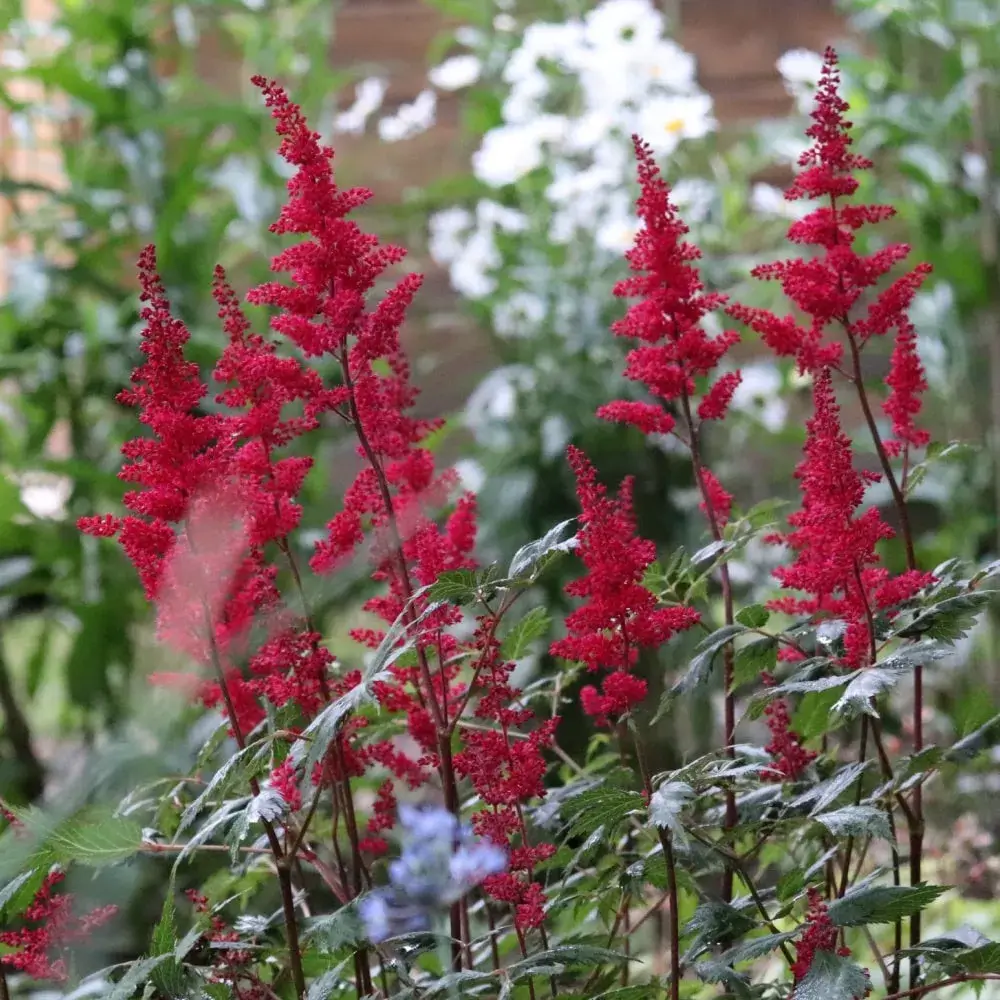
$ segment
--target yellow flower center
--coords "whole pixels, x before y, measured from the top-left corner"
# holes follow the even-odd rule
[[[680,117],[671,119],[664,124],[664,131],[670,134],[675,134],[683,130],[685,122]]]

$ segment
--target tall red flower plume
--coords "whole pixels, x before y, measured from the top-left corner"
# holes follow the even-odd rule
[[[785,197],[790,200],[820,199],[821,205],[790,226],[788,240],[817,250],[815,255],[758,266],[752,273],[760,279],[779,281],[787,298],[809,321],[803,325],[794,315],[779,316],[763,309],[734,305],[727,311],[754,329],[777,355],[796,358],[800,371],[816,371],[841,362],[845,336],[852,350],[852,361],[870,338],[884,335],[894,329],[905,339],[908,325],[905,313],[931,268],[922,263],[877,292],[878,283],[910,253],[907,244],[891,243],[866,256],[854,249],[858,231],[866,225],[881,223],[896,214],[892,206],[850,204],[859,184],[855,173],[872,167],[871,161],[851,151],[850,122],[845,117],[849,107],[839,93],[840,80],[835,51],[827,49],[808,135],[814,142],[799,160],[800,169]],[[894,379],[905,385],[906,402],[901,405],[911,419],[919,409],[920,380],[900,373]],[[911,423],[900,424],[901,439],[909,441]],[[910,362],[902,358],[892,364],[907,366]],[[867,300],[863,315],[854,313]]]
[[[698,611],[682,606],[659,608],[655,597],[642,583],[645,572],[656,558],[655,544],[637,536],[632,506],[632,481],[626,478],[616,499],[609,497],[604,486],[598,482],[594,468],[580,449],[569,447],[568,458],[577,480],[577,494],[582,510],[577,552],[588,572],[565,587],[569,595],[586,599],[584,604],[566,616],[568,636],[551,644],[551,654],[583,663],[589,671],[608,670],[600,692],[588,686],[580,693],[584,711],[606,724],[610,717],[619,717],[642,701],[646,694],[646,682],[629,674],[642,647],[657,648],[675,633],[699,622]]]

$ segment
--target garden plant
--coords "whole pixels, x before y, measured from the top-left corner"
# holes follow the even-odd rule
[[[854,151],[833,50],[826,53],[807,135],[811,143],[785,196],[809,208],[787,230],[793,256],[755,268],[754,278],[779,283],[790,310],[782,316],[705,290],[689,235],[646,140],[636,135],[639,225],[627,257],[632,275],[606,291],[628,305],[609,333],[630,342],[624,374],[642,393],[602,403],[597,415],[683,453],[699,492],[706,545],[664,557],[636,531],[632,480],[607,484],[581,447],[567,447],[580,513],[491,566],[476,562],[476,501],[432,452],[437,423],[410,415],[415,396],[398,332],[422,278],[409,272],[388,283],[405,252],[366,233],[350,218],[371,192],[336,187],[330,150],[277,82],[257,77],[293,176],[273,234],[290,238],[270,262],[276,277],[239,296],[219,266],[212,286],[224,337],[209,387],[185,352],[190,333],[172,313],[152,245],[140,255],[144,360],[119,398],[146,428],[124,446],[125,511],[82,517],[84,534],[116,540],[134,565],[176,669],[153,676],[217,719],[190,775],[161,775],[117,803],[93,802],[73,811],[5,806],[0,851],[0,999],[32,980],[63,982],[75,975],[75,951],[122,920],[111,902],[89,911],[59,887],[73,869],[96,869],[99,878],[145,854],[170,869],[168,889],[144,957],[92,974],[86,995],[317,1000],[333,997],[658,998],[898,999],[988,988],[1000,975],[1000,944],[965,926],[927,934],[937,898],[963,888],[933,883],[924,840],[935,791],[991,748],[1000,715],[960,733],[938,724],[933,709],[940,680],[989,604],[996,566],[925,565],[907,501],[932,441],[920,418],[926,381],[908,308],[929,271],[895,241],[865,255],[855,248],[856,231],[889,222],[894,208],[857,201],[858,175],[873,165]],[[724,420],[741,377],[731,349],[753,335],[810,381],[812,402],[791,513],[765,503],[746,509],[708,465],[703,435]],[[298,497],[312,464],[297,446],[340,424],[357,438],[357,471],[306,565],[297,555]],[[365,559],[379,588],[352,632],[356,654],[335,659],[310,601],[309,576],[336,574]],[[654,720],[668,726],[705,689],[720,703],[716,750],[658,772],[646,745]],[[572,568],[568,612],[549,651],[559,670],[531,675],[520,667],[553,623],[536,586],[557,559]],[[728,563],[760,539],[784,553],[767,603],[740,603]],[[568,704],[580,705],[589,729],[583,752],[568,753],[559,720]],[[883,386],[867,385],[864,358],[888,342],[892,357]],[[863,467],[844,426],[857,413],[877,467]],[[650,699],[650,663],[671,664],[664,697]],[[694,655],[669,655],[680,633],[697,634]],[[868,488],[879,482],[891,493],[889,507],[871,504]]]

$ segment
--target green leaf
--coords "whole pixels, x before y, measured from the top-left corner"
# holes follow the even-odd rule
[[[593,967],[608,963],[623,964],[630,962],[629,957],[615,951],[595,946],[572,944],[567,944],[536,953],[507,967],[506,973],[512,982],[535,975],[547,975],[553,971],[576,967]]]
[[[140,986],[144,986],[151,978],[152,972],[172,956],[166,955],[160,955],[141,959],[133,963],[121,980],[116,983],[114,987],[104,1000],[129,1000]]]
[[[803,806],[812,803],[810,815],[815,816],[831,806],[841,794],[853,785],[867,768],[870,762],[856,762],[844,766],[830,778],[810,789],[790,803],[793,808]]]
[[[4,916],[8,919],[21,913],[30,905],[47,874],[44,868],[27,870],[0,888],[0,916]]]
[[[142,826],[130,818],[117,816],[108,811],[96,808],[87,810],[58,826],[48,839],[47,846],[59,862],[76,862],[93,867],[97,867],[122,861],[138,853],[143,843]]]
[[[945,759],[951,762],[965,761],[973,759],[980,752],[993,744],[1000,731],[1000,714],[997,714],[984,725],[972,733],[955,743],[945,752]]]
[[[881,809],[867,805],[849,805],[837,810],[812,817],[836,836],[850,836],[869,835],[887,840],[891,839],[891,832],[886,814]]]
[[[736,614],[735,618],[737,622],[751,629],[756,629],[763,628],[767,623],[770,617],[770,612],[762,605],[756,604],[745,607]]]
[[[523,657],[533,642],[546,634],[551,624],[551,618],[545,607],[535,607],[522,617],[511,629],[502,641],[502,657],[507,660],[517,660]]]
[[[758,937],[752,938],[730,949],[720,956],[719,961],[727,965],[735,965],[741,962],[754,960],[772,952],[788,941],[798,935],[798,930],[779,933],[773,933]]]
[[[518,549],[512,560],[507,574],[510,579],[532,582],[538,578],[549,562],[560,554],[575,549],[577,542],[576,536],[572,529],[576,518],[560,522],[546,533],[543,537],[525,545]]]
[[[174,894],[174,873],[172,872],[168,884],[160,919],[153,931],[150,949],[152,957],[164,956],[164,962],[152,970],[151,979],[160,993],[167,998],[186,996],[187,990],[186,976],[183,968],[175,957],[176,941],[176,928]]]
[[[776,666],[779,643],[777,637],[759,637],[739,647],[736,651],[734,664],[733,685],[734,689],[744,684],[753,682],[765,671],[772,671]]]
[[[470,604],[476,600],[479,587],[479,576],[476,571],[469,569],[460,569],[441,573],[429,589],[428,594],[432,600],[443,601],[459,605]]]
[[[305,1000],[327,1000],[336,991],[344,987],[344,979],[342,972],[347,962],[340,964],[334,968],[327,970],[310,984]]]
[[[673,697],[690,692],[702,686],[710,676],[715,655],[736,636],[746,632],[746,626],[739,624],[725,625],[709,635],[699,643],[684,675],[674,684],[669,693]]]
[[[829,915],[835,925],[842,926],[859,926],[871,924],[887,924],[909,916],[925,908],[951,887],[931,885],[921,883],[913,886],[861,886],[850,889],[843,897],[829,903]]]
[[[841,723],[844,717],[832,714],[832,708],[839,696],[836,688],[824,691],[807,693],[801,700],[792,720],[792,727],[799,735],[803,741],[808,741],[834,728],[830,723]]]
[[[681,823],[681,813],[694,797],[694,789],[685,782],[669,781],[662,784],[654,791],[649,804],[649,817],[652,824],[661,829],[666,829],[683,837],[683,827]]]
[[[861,1000],[866,994],[870,986],[870,980],[863,970],[853,963],[842,957],[827,951],[817,951],[807,974],[795,988],[795,1000]]]
[[[689,955],[694,957],[706,949],[722,942],[729,942],[746,934],[756,926],[755,921],[744,912],[731,905],[720,902],[701,903],[683,930],[684,935],[696,935],[689,949]]]
[[[314,942],[325,951],[332,952],[365,939],[363,927],[357,911],[358,900],[354,900],[331,913],[318,916],[309,921],[303,932],[303,940]]]
[[[569,800],[563,808],[563,813],[569,817],[570,823],[567,835],[572,838],[587,837],[600,827],[609,831],[620,825],[628,816],[640,814],[645,810],[645,803],[640,793],[612,786],[603,786],[582,793]]]
[[[976,973],[991,973],[996,974],[1000,973],[1000,942],[990,942],[958,953],[955,957],[966,971]]]
[[[898,635],[905,638],[926,637],[950,643],[956,642],[966,637],[975,625],[981,609],[991,601],[994,592],[977,590],[949,597],[919,612],[908,624],[898,631]]]

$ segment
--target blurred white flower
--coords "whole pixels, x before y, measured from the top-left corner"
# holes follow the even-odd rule
[[[663,97],[652,99],[641,109],[639,133],[650,145],[655,153],[662,155],[672,153],[683,140],[699,138],[711,132],[718,126],[712,112],[712,99],[706,94],[687,96]]]
[[[795,220],[804,217],[811,209],[809,203],[803,200],[789,201],[784,197],[784,191],[770,184],[759,182],[754,184],[751,190],[749,202],[751,209],[759,214],[772,216]]]
[[[429,78],[431,84],[441,90],[452,91],[461,89],[472,85],[479,79],[481,68],[481,60],[474,54],[464,54],[449,58],[430,71]]]
[[[384,79],[377,77],[370,77],[363,80],[356,86],[354,103],[346,110],[335,117],[333,128],[335,132],[350,134],[362,134],[370,116],[381,107],[388,85]]]
[[[438,265],[449,265],[464,252],[466,241],[463,237],[467,234],[474,221],[473,215],[467,209],[455,206],[434,213],[429,220],[429,251],[432,258]]]
[[[588,12],[584,20],[584,37],[588,43],[598,48],[609,43],[630,43],[638,46],[652,44],[659,40],[664,26],[664,16],[647,0],[606,0]]]
[[[453,263],[449,272],[453,287],[461,294],[470,299],[476,300],[486,297],[495,290],[497,282],[492,273],[502,262],[490,228],[475,229],[466,242],[461,253]]]
[[[409,138],[431,128],[435,122],[436,102],[436,93],[431,90],[423,90],[412,103],[400,106],[395,114],[381,119],[378,124],[379,137],[384,141],[394,142]]]
[[[516,182],[539,167],[543,161],[543,144],[557,142],[566,132],[567,120],[561,116],[551,115],[542,115],[531,121],[521,124],[509,124],[493,129],[484,135],[479,149],[473,154],[472,161],[473,172],[476,178],[493,187],[499,187]]]
[[[35,518],[60,520],[66,516],[66,504],[73,490],[73,481],[67,477],[39,471],[20,473],[16,478],[16,482],[20,489],[20,497],[23,504]]]
[[[486,479],[485,471],[480,463],[473,459],[461,459],[456,462],[454,466],[455,471],[458,475],[462,488],[473,493],[478,493],[484,484]]]
[[[787,405],[781,395],[782,383],[781,375],[775,365],[763,362],[742,366],[741,371],[742,378],[733,395],[731,405],[736,410],[755,415],[767,429],[773,432],[780,430],[785,424],[788,410]]]
[[[523,213],[488,199],[483,199],[476,204],[476,218],[480,227],[494,227],[506,232],[524,232],[528,226],[528,217]]]
[[[633,246],[636,235],[640,227],[640,221],[634,215],[622,214],[608,219],[599,226],[595,234],[595,243],[602,249],[618,255],[622,255]]]
[[[541,452],[544,459],[552,460],[563,452],[571,439],[572,433],[569,423],[562,415],[554,414],[546,417],[540,428],[541,446]]]
[[[788,50],[777,60],[776,67],[784,83],[786,90],[794,99],[799,110],[805,113],[811,109],[812,96],[819,81],[823,63],[823,56],[817,52],[802,48]]]
[[[547,315],[547,307],[543,298],[535,293],[520,289],[499,303],[493,312],[493,328],[498,335],[505,337],[529,336],[537,332]]]
[[[685,222],[689,224],[703,223],[709,216],[716,194],[716,187],[712,182],[702,178],[683,178],[674,185],[671,192],[673,202]]]

